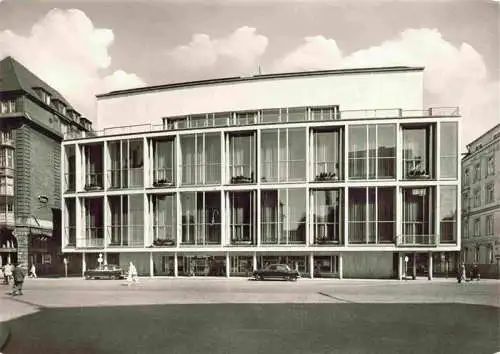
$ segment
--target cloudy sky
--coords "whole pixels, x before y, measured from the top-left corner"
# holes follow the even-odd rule
[[[36,1],[0,0],[0,59],[10,54],[62,93],[84,114],[95,120],[95,94],[139,86],[218,77],[255,74],[259,64],[263,73],[316,69],[394,65],[422,65],[426,67],[425,80],[426,106],[460,106],[463,117],[463,143],[467,143],[500,121],[500,2],[493,0],[308,0],[212,0],[124,0],[40,0]],[[100,127],[120,124],[116,122],[99,122]]]

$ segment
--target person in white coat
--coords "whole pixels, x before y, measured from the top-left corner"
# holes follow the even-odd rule
[[[136,268],[132,262],[130,262],[129,265],[128,273],[128,277],[127,279],[129,283],[129,286],[134,283],[138,283],[137,269]]]
[[[34,264],[33,263],[30,269],[29,276],[29,277],[33,278],[37,278],[36,272],[36,268]]]

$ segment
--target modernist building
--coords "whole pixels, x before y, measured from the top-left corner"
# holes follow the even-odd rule
[[[90,130],[90,122],[84,118],[56,91],[11,57],[0,60],[0,264],[18,261],[27,265],[35,264],[41,274],[55,272],[60,262],[56,259],[61,245],[61,219],[60,148],[65,132]]]
[[[462,186],[463,210],[463,259],[469,269],[474,264],[478,264],[482,276],[493,276],[498,277],[500,273],[499,261],[496,257],[500,257],[500,210],[500,123],[466,146],[467,153],[462,162],[463,181]]]
[[[133,260],[142,275],[211,275],[242,276],[267,263],[283,262],[296,266],[305,276],[402,278],[404,273],[429,276],[454,269],[460,249],[460,224],[456,221],[460,209],[459,122],[458,109],[423,109],[423,67],[388,67],[381,68],[304,72],[191,82],[112,92],[98,96],[98,118],[100,122],[121,121],[130,123],[146,117],[159,125],[110,128],[93,137],[82,136],[63,142],[63,249],[73,263],[81,262],[83,268],[96,266],[99,253],[107,263],[117,263],[125,267]]]

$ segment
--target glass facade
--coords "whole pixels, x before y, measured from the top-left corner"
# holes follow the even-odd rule
[[[216,133],[205,134],[201,134],[185,135],[181,136],[180,141],[182,157],[182,185],[212,185],[221,183],[221,142],[220,134]]]
[[[349,179],[396,179],[396,124],[373,124],[371,125],[358,125],[349,127],[349,150],[348,154],[349,162]]]
[[[267,183],[301,181],[305,181],[306,163],[306,130],[302,128],[297,129],[266,129],[261,132],[261,183]]]
[[[320,277],[337,277],[343,267],[338,254],[345,247],[352,247],[356,253],[362,248],[397,252],[398,247],[412,246],[425,252],[442,244],[457,245],[460,238],[458,231],[458,123],[450,121],[429,123],[415,120],[377,119],[373,124],[367,120],[342,119],[338,106],[319,108],[280,108],[255,111],[198,114],[167,121],[167,126],[178,131],[157,132],[144,138],[127,137],[96,143],[67,144],[63,150],[66,181],[65,212],[76,216],[63,219],[66,244],[78,247],[138,248],[171,247],[161,251],[153,250],[155,274],[174,275],[225,276],[228,269],[233,276],[249,276],[254,268],[274,263],[284,263],[304,274]],[[481,198],[475,195],[471,189],[471,200]]]
[[[306,189],[280,189],[278,190],[261,190],[261,244],[305,244],[306,240]]]

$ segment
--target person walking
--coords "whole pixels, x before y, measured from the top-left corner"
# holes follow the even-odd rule
[[[129,286],[134,283],[138,283],[137,269],[136,268],[132,261],[129,264],[128,274],[128,278],[127,279],[129,283],[128,284]]]
[[[33,263],[30,269],[29,276],[29,277],[33,278],[37,278],[36,272],[36,268],[34,264]]]
[[[14,296],[19,295],[23,295],[23,294],[22,290],[25,277],[25,275],[24,271],[19,264],[16,264],[12,272],[13,274],[14,284],[12,294]]]
[[[5,284],[8,285],[9,285],[12,279],[13,271],[12,265],[9,263],[5,266],[4,270]]]

